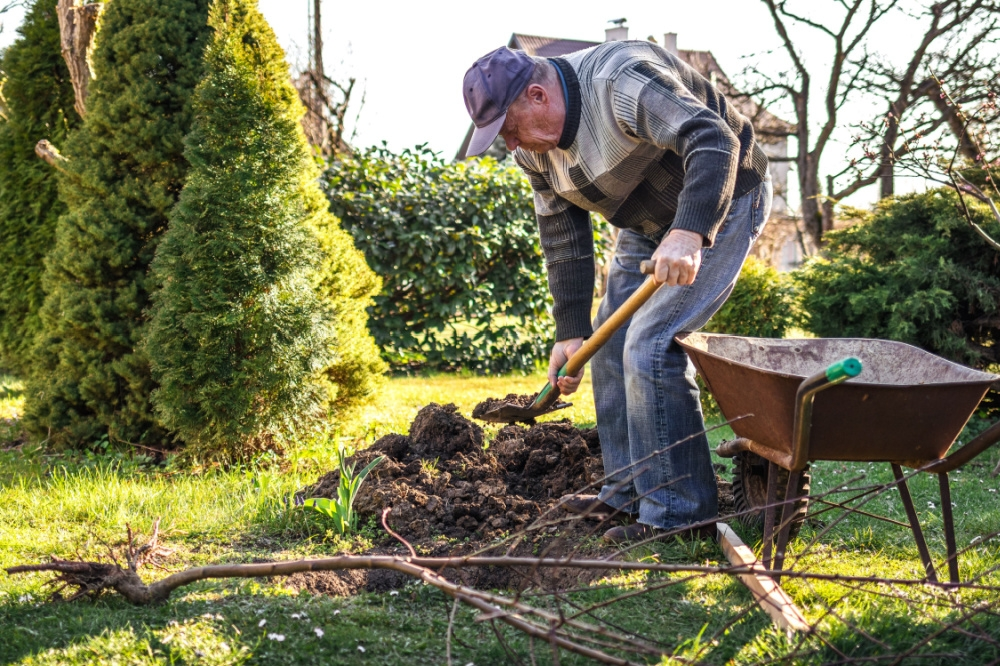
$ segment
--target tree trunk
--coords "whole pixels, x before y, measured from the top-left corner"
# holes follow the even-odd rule
[[[823,217],[820,208],[820,198],[822,194],[819,184],[817,166],[811,156],[806,156],[804,167],[801,167],[799,176],[800,184],[803,227],[809,242],[815,249],[821,247],[823,231]]]
[[[99,18],[104,7],[102,3],[83,4],[84,0],[58,0],[57,12],[60,29],[62,54],[67,64],[73,85],[75,97],[75,109],[82,118],[85,114],[89,83],[93,76],[90,60],[90,56]]]

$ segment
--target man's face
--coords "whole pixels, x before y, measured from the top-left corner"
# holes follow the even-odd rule
[[[557,147],[561,134],[563,120],[550,103],[548,95],[532,89],[542,87],[533,85],[517,101],[508,108],[506,120],[499,133],[504,139],[508,150],[512,151],[518,147],[538,153],[545,153]]]

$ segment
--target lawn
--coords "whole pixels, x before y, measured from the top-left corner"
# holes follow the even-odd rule
[[[164,564],[170,572],[197,565],[326,556],[363,550],[375,534],[372,524],[347,541],[333,535],[317,518],[287,504],[288,495],[335,466],[338,443],[359,448],[390,432],[404,432],[419,408],[430,402],[455,403],[465,415],[484,397],[536,391],[545,380],[539,375],[500,377],[431,376],[392,379],[375,400],[330,437],[302,443],[283,461],[269,461],[239,469],[153,465],[141,456],[102,452],[85,455],[54,455],[27,444],[14,446],[22,387],[8,377],[0,383],[0,513],[0,568],[55,558],[98,559],[123,542],[127,524],[142,532],[159,516],[166,544],[175,551]],[[787,578],[783,584],[818,632],[813,636],[788,638],[774,628],[744,587],[732,577],[649,573],[615,574],[560,599],[525,596],[526,601],[554,609],[612,601],[628,591],[647,590],[595,609],[592,615],[625,633],[644,637],[680,663],[914,663],[983,664],[1000,660],[1000,621],[996,588],[1000,583],[1000,480],[988,475],[999,458],[995,450],[954,473],[952,487],[963,578],[993,589],[944,590],[940,588]],[[414,583],[390,592],[335,599],[296,591],[279,578],[200,582],[179,590],[166,604],[138,608],[112,596],[71,603],[47,603],[46,573],[9,577],[0,572],[0,664],[445,664],[451,599],[429,586]],[[905,529],[855,514],[837,523],[835,511],[813,516],[792,546],[800,570],[854,576],[920,578],[922,565]],[[476,611],[459,606],[452,626],[451,664],[555,663],[549,647],[496,623],[476,621]],[[812,492],[847,497],[853,488],[892,480],[888,465],[821,463],[814,466]],[[669,563],[725,563],[715,543],[678,541],[632,552],[632,558]],[[910,484],[934,556],[940,562],[944,549],[936,481],[924,474]],[[588,383],[564,415],[583,427],[595,422]],[[864,510],[905,521],[897,494],[887,491],[869,501]],[[559,664],[591,663],[562,651]],[[728,434],[724,427],[711,433],[713,443]],[[154,569],[143,573],[148,580],[168,574]],[[752,547],[755,534],[739,530]],[[973,619],[949,626],[974,611]],[[648,664],[671,661],[649,657]]]

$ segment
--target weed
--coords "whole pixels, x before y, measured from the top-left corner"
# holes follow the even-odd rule
[[[438,469],[439,457],[435,457],[433,460],[427,459],[420,460],[421,471],[432,479],[437,478],[440,474],[440,470]]]
[[[338,534],[345,535],[353,533],[357,528],[358,517],[352,508],[358,492],[366,476],[383,460],[385,456],[380,456],[374,459],[358,474],[354,475],[355,465],[346,463],[346,451],[341,447],[339,463],[340,477],[336,499],[318,498],[309,498],[305,500],[304,506],[313,508],[333,521],[334,528]]]

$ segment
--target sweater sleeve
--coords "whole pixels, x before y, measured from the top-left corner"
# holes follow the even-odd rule
[[[545,256],[549,289],[553,299],[553,315],[556,325],[556,340],[590,336],[593,332],[591,319],[595,274],[593,232],[588,212],[564,199],[554,192],[548,182],[518,150],[514,158],[527,175],[534,192],[534,202],[542,249]]]
[[[614,114],[622,129],[641,140],[676,153],[681,158],[684,169],[684,179],[672,228],[697,232],[704,237],[706,246],[711,246],[720,227],[728,212],[735,189],[740,147],[739,140],[722,116],[708,107],[685,88],[675,73],[665,66],[643,60],[619,72],[612,84]]]

